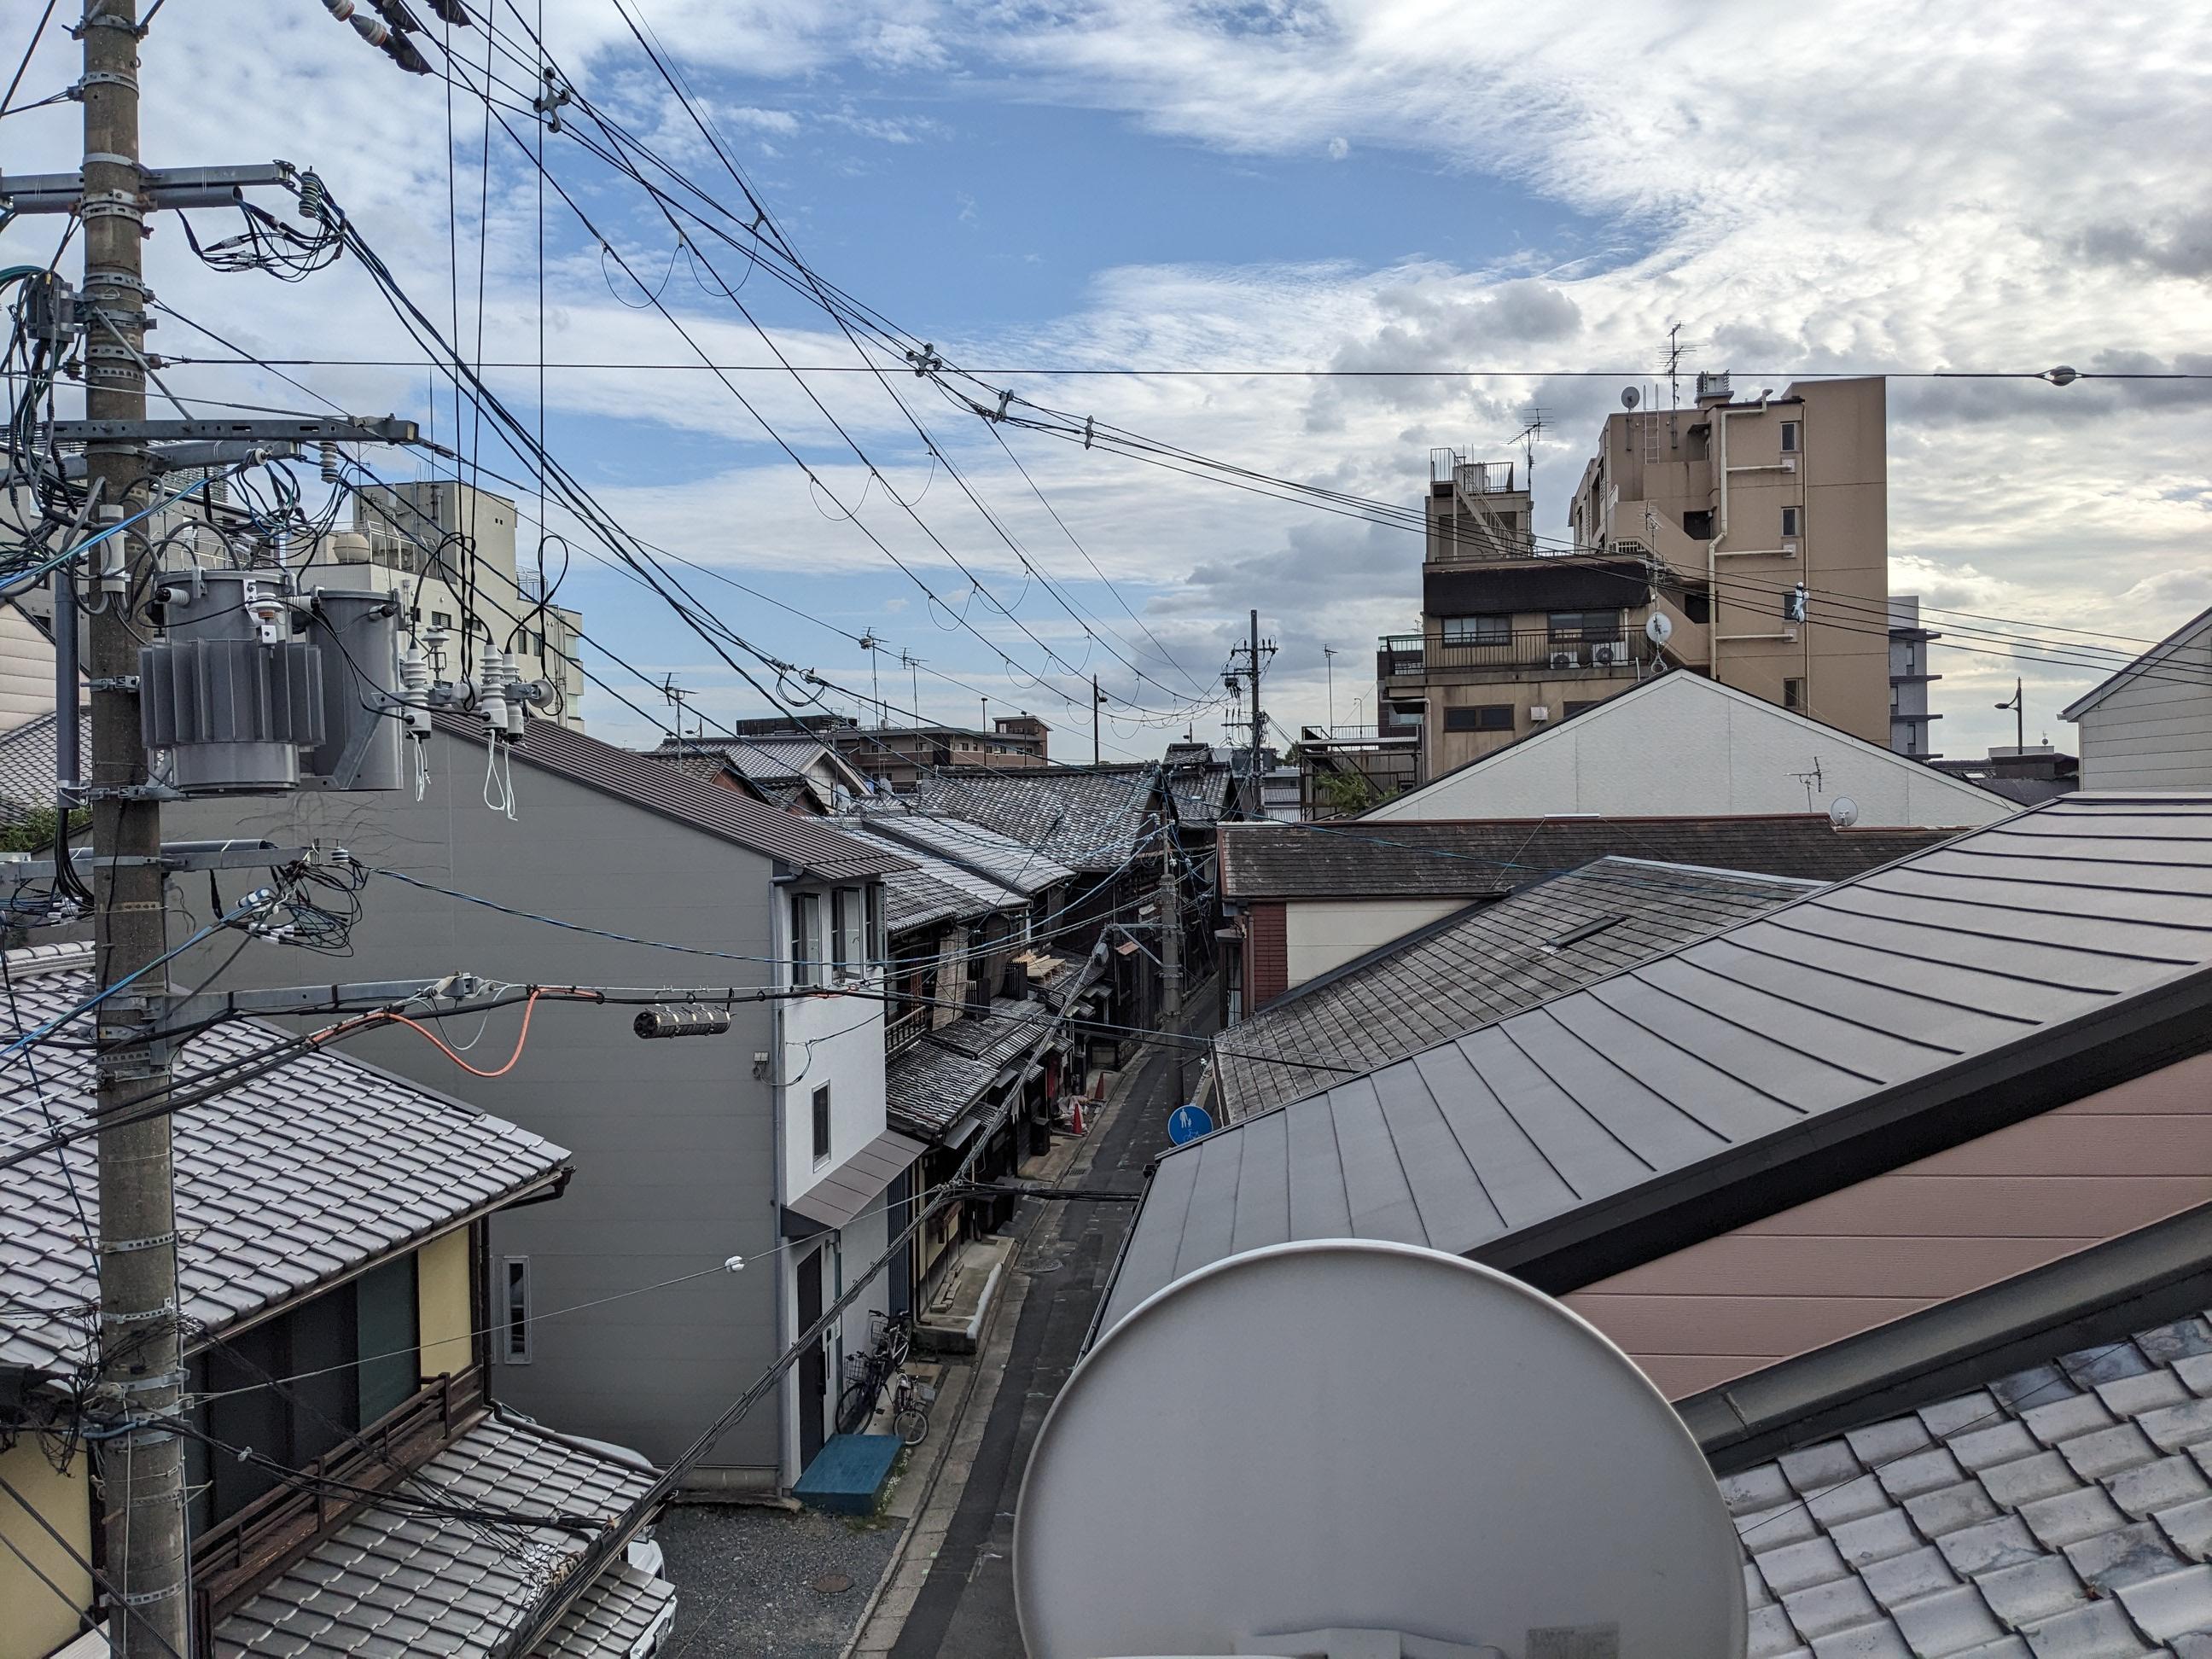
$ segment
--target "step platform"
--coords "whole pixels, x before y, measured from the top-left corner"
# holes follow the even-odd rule
[[[806,1508],[833,1514],[865,1516],[873,1513],[903,1444],[892,1435],[837,1434],[830,1438],[793,1488],[793,1496]]]

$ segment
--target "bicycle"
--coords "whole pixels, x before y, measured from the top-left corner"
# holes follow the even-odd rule
[[[896,1377],[902,1377],[902,1369],[910,1351],[909,1316],[871,1310],[871,1346],[866,1352],[848,1360],[848,1365],[854,1373],[840,1395],[836,1420],[842,1432],[852,1432],[872,1419],[884,1389]]]
[[[931,1425],[926,1405],[934,1400],[934,1390],[902,1372],[897,1377],[893,1397],[892,1425],[895,1435],[908,1448],[919,1446],[927,1437]]]

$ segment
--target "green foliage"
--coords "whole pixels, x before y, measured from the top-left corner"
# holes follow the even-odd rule
[[[35,855],[51,854],[55,838],[56,811],[52,806],[35,806],[22,810],[0,832],[0,852],[27,853]],[[89,823],[89,813],[81,808],[70,814],[70,828],[72,834],[81,833]]]
[[[1376,787],[1365,775],[1356,771],[1344,770],[1327,773],[1317,778],[1318,793],[1323,804],[1336,816],[1354,816],[1380,803],[1382,797]]]

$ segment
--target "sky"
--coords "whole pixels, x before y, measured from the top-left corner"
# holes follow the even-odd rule
[[[1087,758],[1093,673],[1108,758],[1155,756],[1168,736],[1222,736],[1221,672],[1252,609],[1275,643],[1265,699],[1276,725],[1373,720],[1373,640],[1417,621],[1419,537],[989,421],[913,374],[850,373],[861,358],[817,306],[696,233],[683,243],[640,189],[587,152],[588,122],[541,138],[554,187],[539,214],[531,33],[580,91],[725,206],[749,186],[817,276],[1019,399],[1267,474],[1407,505],[1420,499],[1432,445],[1501,458],[1536,407],[1537,532],[1564,537],[1566,495],[1624,386],[1651,384],[1678,321],[1687,366],[1780,389],[1793,374],[1956,370],[2212,372],[2212,15],[2187,8],[1608,3],[944,3],[923,0],[501,0],[495,27],[450,30],[455,56],[494,69],[503,133],[468,86],[405,76],[310,0],[166,0],[142,49],[146,158],[157,166],[283,159],[315,169],[425,313],[489,363],[557,363],[544,374],[546,444],[624,528],[674,556],[697,605],[767,655],[828,684],[754,673],[772,691],[849,713],[870,698],[948,721],[1028,709],[1055,727],[1055,756]],[[2025,679],[2028,735],[2074,746],[2059,708],[2212,600],[2212,381],[1895,379],[1889,388],[1891,588],[1936,608],[1936,747],[1960,757],[2013,738],[1995,705]],[[167,222],[147,244],[148,278],[164,303],[284,369],[180,362],[162,375],[179,398],[400,414],[454,441],[453,400],[349,261],[295,283],[205,270]],[[758,690],[556,510],[576,550],[560,597],[584,611],[592,730],[643,743],[672,715],[653,686],[672,674],[711,720],[769,710]],[[80,114],[66,101],[4,118],[0,169],[74,167]],[[1036,374],[1127,367],[1454,370],[1433,378]],[[76,46],[54,27],[31,58],[19,103],[74,80]],[[524,465],[466,422],[460,442],[536,513]],[[0,234],[0,264],[47,259],[60,222],[26,218]],[[537,422],[538,372],[488,368],[500,397]],[[170,316],[153,338],[166,357],[229,355]],[[0,71],[20,58],[39,8],[19,3],[0,21]],[[2033,660],[1974,634],[1990,617],[2041,642]],[[631,21],[668,51],[689,109],[648,61]],[[228,210],[191,216],[203,242],[237,228]],[[386,451],[377,470],[404,477],[420,464]]]

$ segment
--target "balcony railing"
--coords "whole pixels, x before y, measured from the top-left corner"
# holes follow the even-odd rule
[[[1377,678],[1382,680],[1412,678],[1442,671],[1486,670],[1516,672],[1582,673],[1599,677],[1632,673],[1640,657],[1649,656],[1650,648],[1632,632],[1607,637],[1560,638],[1546,629],[1528,629],[1480,638],[1429,640],[1419,635],[1383,636],[1378,641]]]
[[[926,1005],[897,1013],[885,1022],[885,1046],[886,1058],[895,1057],[914,1045],[930,1028],[932,1009]]]

